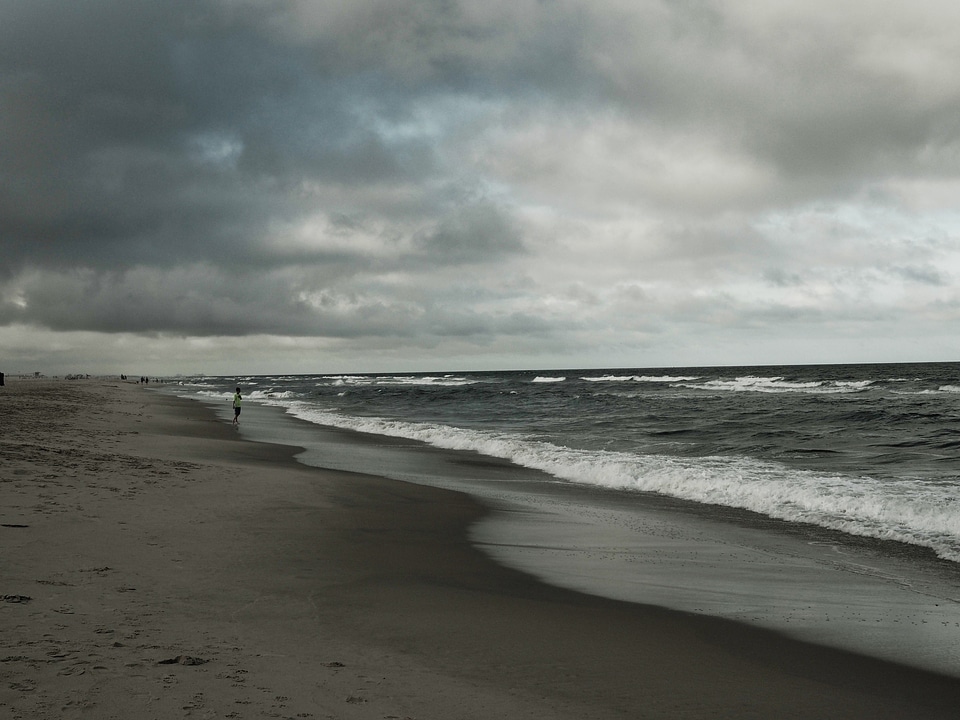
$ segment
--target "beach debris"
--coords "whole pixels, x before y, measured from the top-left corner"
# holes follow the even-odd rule
[[[200,665],[209,662],[208,660],[188,655],[179,655],[175,657],[159,661],[157,664],[166,665],[178,664],[187,666]]]
[[[30,596],[14,594],[8,594],[0,596],[0,600],[7,603],[26,603],[32,600]]]
[[[0,527],[11,528],[27,528],[30,526],[25,524],[7,523],[1,523]]]
[[[360,697],[351,695],[346,698],[345,702],[352,704],[362,704],[368,702],[365,698]]]
[[[342,668],[346,666],[343,663],[335,661],[331,662],[323,663],[321,664],[325,667],[332,668]]]

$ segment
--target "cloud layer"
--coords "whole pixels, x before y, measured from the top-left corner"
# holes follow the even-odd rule
[[[228,370],[223,349],[258,342],[257,369],[312,370],[323,354],[340,368],[677,364],[920,359],[946,359],[960,349],[948,336],[958,318],[960,135],[960,9],[947,2],[890,3],[756,2],[369,0],[354,2],[188,0],[0,0],[0,335],[10,363],[40,363],[66,346],[91,365],[105,366],[118,356],[135,363],[166,356],[165,371],[181,360]],[[921,342],[905,355],[904,336]]]

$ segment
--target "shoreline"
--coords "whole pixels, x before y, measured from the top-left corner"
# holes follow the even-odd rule
[[[355,471],[467,493],[491,510],[470,528],[470,541],[495,561],[553,585],[612,599],[735,620],[786,634],[791,637],[960,678],[960,603],[957,599],[957,565],[936,557],[928,548],[841,533],[824,527],[770,518],[747,510],[699,504],[669,497],[617,491],[559,481],[545,473],[471,451],[447,450],[414,440],[317,425],[275,406],[254,403],[240,434],[250,439],[293,443],[306,449],[296,456],[299,462],[316,467]],[[229,411],[203,398],[198,400],[229,420]]]
[[[5,550],[0,595],[28,600],[0,603],[0,704],[16,718],[124,717],[212,717],[463,718],[516,717],[587,718],[850,718],[955,717],[960,680],[803,642],[735,622],[596,597],[543,583],[493,561],[469,542],[468,527],[489,511],[465,494],[296,462],[296,447],[246,441],[201,403],[110,381],[30,382],[0,389],[0,410],[3,414],[0,534]]]

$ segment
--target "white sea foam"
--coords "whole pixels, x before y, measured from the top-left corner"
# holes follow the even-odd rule
[[[910,396],[928,396],[947,395],[960,394],[960,386],[950,385],[944,385],[934,389],[910,390],[891,390],[891,395]]]
[[[834,385],[839,389],[844,390],[858,391],[871,386],[874,381],[870,380],[863,380],[861,381],[834,381]]]
[[[698,380],[700,376],[645,376],[629,375],[625,376],[611,375],[594,377],[586,377],[580,378],[584,381],[591,382],[605,382],[609,383],[622,382],[672,383]]]
[[[253,390],[241,393],[243,398],[247,400],[267,401],[294,400],[302,398],[304,394],[292,391],[281,391],[277,392],[269,388],[262,390]],[[221,400],[225,399],[231,400],[234,394],[232,390],[227,391],[209,390],[200,390],[189,396],[190,397],[199,396],[197,397]]]
[[[833,394],[860,392],[871,385],[873,381],[811,381],[805,382],[787,381],[782,376],[772,377],[744,376],[729,380],[712,380],[698,384],[681,384],[681,386],[690,388],[736,392],[782,393],[787,392]]]
[[[337,376],[323,376],[324,382],[317,384],[321,386],[436,386],[442,387],[468,385],[474,384],[478,381],[461,376],[450,375],[438,376],[372,376],[341,375]]]
[[[564,382],[567,378],[563,376],[558,377],[548,376],[536,376],[531,382],[538,383],[555,383]]]
[[[224,398],[229,399],[233,397],[233,392],[210,390],[199,390],[189,396],[190,397],[198,396],[202,398],[217,399],[219,400]]]
[[[247,392],[244,397],[251,400],[276,399],[294,399],[303,397],[302,393],[291,391],[275,391],[272,389],[258,390]]]
[[[409,438],[447,449],[474,451],[548,473],[560,480],[622,490],[652,492],[696,502],[742,508],[783,520],[810,523],[852,534],[898,541],[928,547],[944,558],[960,562],[960,516],[955,508],[954,488],[906,480],[896,483],[882,483],[870,478],[823,474],[743,457],[716,457],[688,458],[618,452],[577,450],[512,435],[439,425],[347,416],[301,402],[278,402],[265,401],[285,406],[288,412],[306,421],[374,434]]]

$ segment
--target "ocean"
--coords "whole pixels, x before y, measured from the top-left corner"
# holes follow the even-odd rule
[[[235,378],[191,378],[181,384],[200,397],[226,398],[239,383],[247,400],[282,407],[290,414],[311,423],[415,440],[443,448],[475,451],[543,471],[563,482],[644,493],[655,493],[700,503],[745,509],[783,520],[810,523],[852,534],[900,541],[932,549],[940,557],[960,563],[960,363],[925,364],[633,369],[359,375],[250,376]]]
[[[911,663],[960,675],[960,516],[960,363],[605,369],[433,373],[280,375],[180,378],[175,392],[227,409],[234,387],[240,385],[246,400],[242,428],[258,406],[303,420],[296,444],[309,447],[308,430],[360,432],[391,453],[430,446],[470,457],[506,460],[477,481],[466,473],[362,453],[334,458],[331,443],[305,459],[310,463],[377,473],[474,492],[504,508],[525,506],[525,512],[505,512],[473,536],[493,557],[563,585],[618,598],[728,616],[790,631],[803,627],[802,636],[864,651],[860,638],[867,623],[902,626],[892,634],[867,633],[876,655],[902,660],[906,631]],[[678,508],[718,529],[722,542],[704,536],[703,522],[675,539]],[[825,599],[824,589],[838,572],[840,599]],[[871,596],[870,602],[842,605],[843,592]],[[522,482],[506,482],[503,467],[523,468]],[[939,627],[936,636],[909,630],[932,622]],[[698,568],[690,580],[676,577],[678,566]],[[815,592],[796,581],[816,573]],[[641,523],[636,512],[668,510],[674,515],[644,515]],[[259,439],[283,440],[261,427]]]

